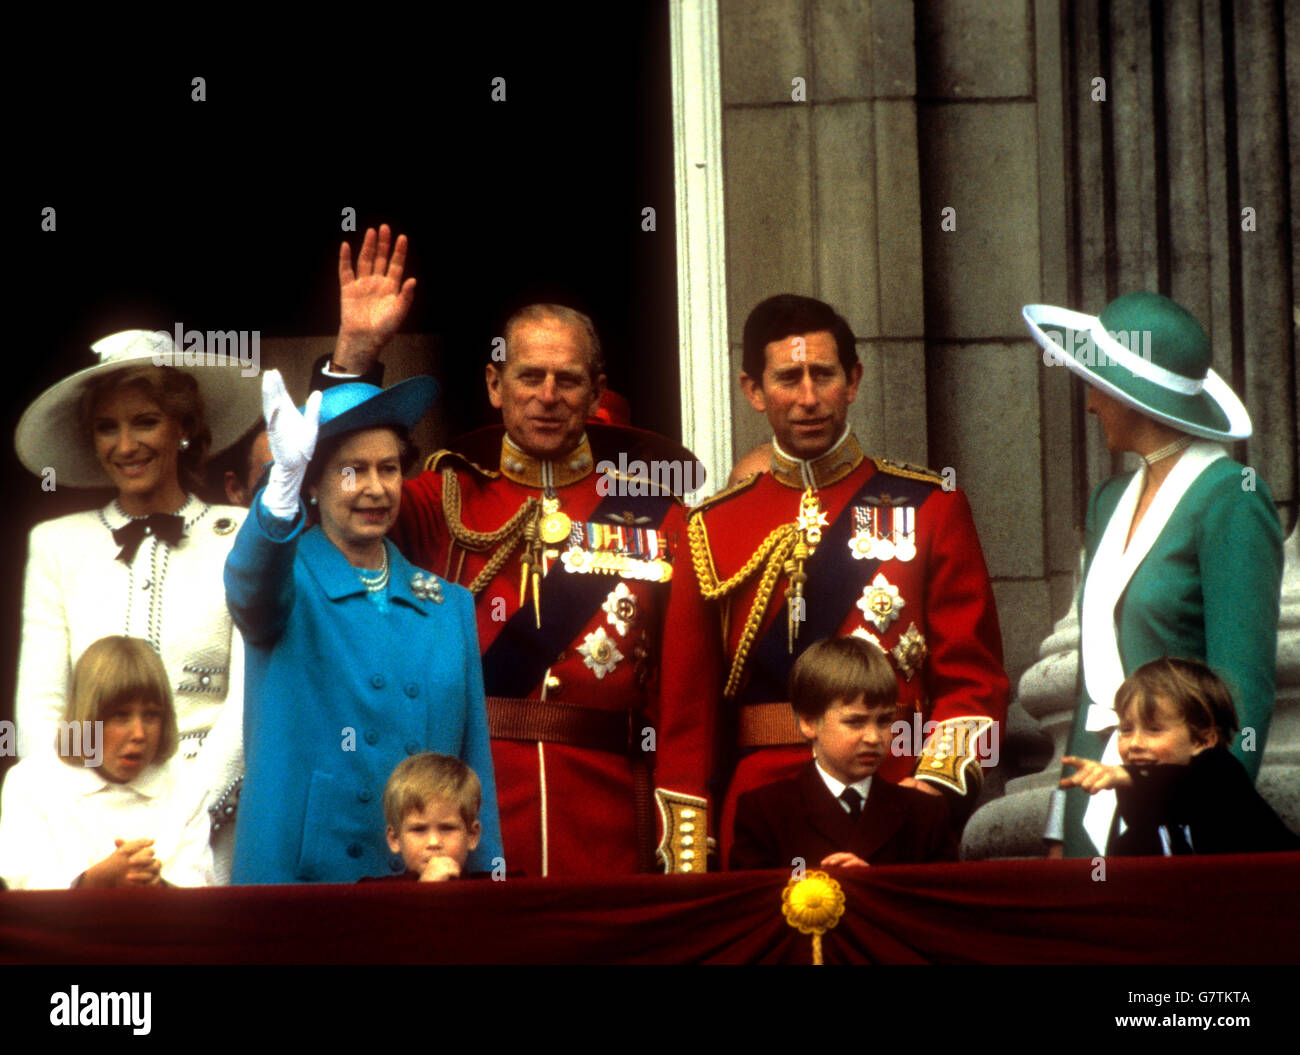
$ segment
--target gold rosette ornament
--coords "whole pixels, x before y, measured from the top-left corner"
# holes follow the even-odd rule
[[[802,933],[813,935],[813,965],[823,965],[821,938],[823,934],[837,925],[845,910],[845,896],[839,883],[827,873],[820,871],[809,871],[800,879],[791,878],[782,892],[782,912],[788,924]]]

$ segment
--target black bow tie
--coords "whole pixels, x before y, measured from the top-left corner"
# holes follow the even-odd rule
[[[132,520],[122,527],[112,531],[114,541],[121,546],[117,559],[130,566],[144,538],[148,536],[155,536],[170,546],[175,546],[184,535],[184,521],[181,516],[174,514],[153,514],[146,517]]]

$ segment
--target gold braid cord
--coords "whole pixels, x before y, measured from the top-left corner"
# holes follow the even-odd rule
[[[727,580],[720,582],[713,564],[707,535],[702,516],[693,516],[688,522],[688,533],[694,565],[701,592],[706,600],[716,600],[724,597],[748,580],[762,564],[763,569],[755,599],[749,610],[739,644],[733,660],[724,692],[726,698],[732,698],[738,690],[749,654],[785,564],[802,536],[798,524],[783,524],[773,530],[742,568]]]
[[[475,552],[482,552],[497,546],[489,561],[468,587],[475,598],[492,581],[524,538],[526,524],[540,513],[541,505],[539,498],[529,497],[506,523],[493,532],[474,531],[465,527],[460,518],[461,500],[459,481],[452,467],[444,467],[442,471],[442,501],[444,518],[453,539],[465,549]]]

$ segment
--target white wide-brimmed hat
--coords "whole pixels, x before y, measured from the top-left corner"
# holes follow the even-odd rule
[[[1151,292],[1132,292],[1114,300],[1097,316],[1049,305],[1027,304],[1021,311],[1034,338],[1050,355],[1044,362],[1064,365],[1090,384],[1157,421],[1194,436],[1219,441],[1249,438],[1253,429],[1248,412],[1230,386],[1212,369],[1209,339],[1197,319],[1171,299]]]
[[[15,446],[20,462],[37,476],[52,467],[58,485],[77,487],[111,486],[111,481],[99,463],[80,425],[80,403],[88,385],[118,369],[143,364],[166,366],[188,373],[196,379],[206,422],[212,437],[209,453],[214,454],[232,445],[260,414],[260,379],[243,375],[247,365],[234,359],[218,364],[186,364],[187,354],[178,351],[168,333],[160,331],[130,330],[107,336],[91,347],[101,361],[62,380],[43,392],[24,412],[15,430]]]

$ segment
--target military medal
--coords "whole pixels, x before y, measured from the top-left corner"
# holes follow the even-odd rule
[[[894,559],[896,551],[893,540],[889,532],[883,532],[874,539],[872,547],[872,557],[881,562],[886,562]],[[883,521],[882,511],[875,511],[877,516]]]
[[[854,506],[853,513],[854,532],[848,543],[848,547],[853,558],[857,560],[869,559],[873,557],[874,540],[870,525],[872,511],[860,506]]]
[[[862,596],[857,603],[867,621],[873,623],[879,631],[884,632],[894,621],[905,604],[899,593],[898,588],[889,583],[882,573],[878,573],[869,585],[864,588]]]
[[[672,565],[664,560],[647,561],[635,558],[622,553],[601,551],[591,552],[573,546],[559,556],[567,572],[579,574],[600,573],[617,575],[626,578],[655,582],[669,582],[672,577]]]
[[[915,542],[915,506],[901,506],[892,510],[894,520],[893,531],[895,542],[895,559],[904,562],[910,561],[915,558],[917,552]]]
[[[904,513],[903,522],[908,525],[914,523],[914,510],[910,507],[896,506],[894,500],[886,493],[879,497],[866,499],[870,509],[864,511],[869,524],[868,532],[870,536],[870,556],[878,561],[885,562],[896,559],[907,561],[915,557],[914,531],[910,527],[900,527],[899,513]]]
[[[669,582],[672,577],[672,566],[668,547],[663,533],[659,530],[596,522],[572,524],[568,536],[569,548],[559,555],[567,572],[578,574],[614,574],[624,578],[655,582]]]
[[[542,503],[542,515],[540,520],[539,533],[543,542],[549,545],[554,545],[565,541],[569,538],[572,526],[570,518],[560,510],[560,504],[558,498],[552,497],[544,497]]]

